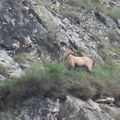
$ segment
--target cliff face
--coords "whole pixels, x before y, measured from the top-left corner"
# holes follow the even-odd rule
[[[86,102],[76,98],[69,96],[68,95],[66,101],[61,103],[59,100],[54,101],[49,99],[44,99],[44,100],[33,98],[24,102],[24,106],[23,107],[13,111],[14,110],[3,112],[0,113],[0,116],[2,120],[32,120],[30,119],[35,120],[119,120],[119,110],[111,107],[111,108],[108,109],[109,112],[106,112],[99,107],[99,105],[91,100],[89,100]],[[108,114],[112,113],[113,114],[112,117]]]
[[[69,12],[69,11],[74,12],[75,7],[64,5],[62,9],[58,8],[62,6],[57,6],[53,4],[54,6],[53,10],[50,9],[52,5],[49,0],[47,3],[46,7],[42,3],[38,1],[40,3],[34,2],[30,2],[29,0],[25,1],[16,1],[18,0],[13,1],[9,0],[10,1],[1,1],[1,10],[0,23],[1,21],[0,28],[0,33],[1,35],[0,40],[0,44],[1,48],[4,48],[9,51],[12,51],[30,52],[34,50],[32,49],[36,50],[36,51],[39,56],[44,53],[44,56],[46,51],[51,57],[51,59],[60,59],[60,54],[65,50],[62,48],[70,47],[74,48],[78,51],[77,52],[83,55],[89,56],[100,63],[103,63],[103,59],[101,57],[98,53],[99,46],[100,47],[108,47],[108,44],[111,44],[110,39],[108,35],[108,33],[112,28],[112,30],[116,30],[117,34],[116,37],[117,37],[115,41],[113,41],[117,46],[119,42],[119,23],[115,23],[110,17],[108,17],[101,13],[95,11],[91,11],[84,8],[75,8],[78,9],[76,13],[77,14],[74,19],[74,24],[65,17],[64,12],[65,10]],[[55,7],[60,9],[59,10],[57,13],[53,11]],[[55,57],[58,56],[58,58]]]
[[[82,6],[71,6],[66,4],[62,1],[58,2],[51,1],[20,0],[0,0],[0,65],[4,65],[7,69],[7,71],[0,71],[0,80],[4,80],[10,77],[23,75],[26,68],[30,66],[31,63],[35,61],[40,62],[45,59],[52,61],[62,61],[62,57],[66,49],[70,48],[75,51],[77,55],[87,56],[91,57],[95,62],[101,64],[105,64],[107,55],[111,57],[112,61],[114,61],[119,64],[120,62],[120,55],[119,51],[120,47],[120,18],[115,19],[105,14],[94,9],[87,9]],[[18,109],[15,111],[1,111],[0,116],[3,120],[31,120],[29,119],[36,120],[115,120],[119,120],[119,109],[108,106],[103,109],[104,107],[99,108],[99,105],[92,101],[85,102],[76,98],[68,96],[66,102],[53,101],[50,99],[40,100],[42,99],[31,99],[25,102],[23,107]],[[106,0],[100,0],[100,3],[103,4],[111,9],[114,7],[120,7],[120,1]],[[110,116],[109,114],[115,114]]]

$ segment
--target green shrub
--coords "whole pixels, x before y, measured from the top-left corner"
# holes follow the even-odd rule
[[[109,49],[104,49],[106,48],[102,49],[99,49],[98,53],[103,59],[106,65],[107,64],[111,64],[112,62],[112,56],[107,53],[109,53]]]
[[[100,65],[96,64],[95,63],[93,71],[94,75],[99,76],[103,76],[105,73],[105,71]]]
[[[113,64],[102,66],[95,64],[94,68],[93,69],[93,74],[87,73],[86,71],[82,70],[67,70],[65,66],[63,64],[52,62],[46,62],[46,61],[42,63],[44,64],[34,64],[29,68],[26,70],[25,75],[24,75],[19,78],[11,78],[8,80],[4,81],[0,81],[0,105],[1,109],[6,107],[9,106],[13,107],[20,105],[26,99],[35,96],[42,98],[44,98],[48,97],[53,99],[56,98],[65,98],[66,95],[71,94],[76,97],[86,100],[90,98],[93,98],[99,94],[103,94],[110,93],[118,100],[119,96],[120,96],[118,87],[116,87],[120,85],[120,77],[119,73],[120,69],[120,66]],[[109,91],[110,85],[111,84],[115,86],[112,86],[113,90]]]
[[[120,65],[114,63],[110,63],[110,64],[102,66],[101,64],[101,66],[96,64],[93,69],[93,73],[96,77],[97,79],[101,79],[105,81],[111,82],[112,81],[115,83],[119,83],[120,81],[119,77],[120,78],[119,72],[120,70]]]
[[[112,18],[114,18],[112,19],[116,22],[118,22],[118,20],[120,17],[120,8],[116,7],[113,7],[108,13],[108,15]]]

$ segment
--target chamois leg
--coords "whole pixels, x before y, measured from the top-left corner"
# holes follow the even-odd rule
[[[69,65],[69,70],[74,70],[75,66],[74,62],[71,62]]]
[[[92,64],[87,66],[90,73],[92,73]]]

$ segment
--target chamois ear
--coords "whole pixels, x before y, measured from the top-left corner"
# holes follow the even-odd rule
[[[66,51],[70,54],[75,55],[75,52],[73,50],[69,49]]]
[[[76,52],[75,48],[71,47],[70,50],[75,53],[76,53]]]

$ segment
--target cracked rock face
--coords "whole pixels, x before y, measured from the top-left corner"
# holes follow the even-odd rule
[[[103,112],[102,109],[100,109],[99,105],[91,100],[90,100],[86,102],[82,101],[82,100],[69,96],[67,96],[67,99],[64,105],[62,106],[61,115],[60,115],[62,120],[114,120],[113,118],[108,115],[108,114]]]
[[[45,32],[45,30],[42,26],[37,20],[35,16],[32,16],[34,15],[30,13],[30,7],[26,2],[26,5],[23,1],[15,0],[5,0],[0,3],[1,7],[2,6],[0,14],[0,46],[7,49],[8,50],[13,50],[14,48],[13,44],[17,42],[20,42],[20,46],[21,48],[23,43],[24,45],[24,38],[30,36],[30,39],[31,37],[33,41],[40,38],[41,34]]]
[[[9,50],[16,52],[29,52],[29,53],[35,49],[38,53],[40,58],[49,58],[53,60],[61,61],[61,58],[64,53],[65,49],[71,46],[79,51],[77,52],[82,54],[80,55],[91,57],[94,61],[99,63],[104,64],[104,62],[100,55],[98,53],[98,47],[100,42],[99,40],[97,41],[95,37],[99,37],[100,35],[102,41],[108,42],[109,41],[104,38],[108,38],[107,32],[111,29],[118,29],[116,24],[113,20],[106,16],[102,14],[102,13],[89,11],[83,8],[80,9],[80,14],[78,14],[78,20],[77,20],[79,24],[72,24],[68,21],[65,22],[65,18],[51,10],[46,6],[37,4],[37,0],[20,0],[22,1],[16,0],[3,0],[5,1],[0,1],[0,10],[1,8],[0,17],[0,47]],[[48,5],[49,3],[51,1],[48,1]],[[67,8],[67,6],[64,7]]]
[[[11,120],[15,119],[13,120],[32,120],[30,119],[35,120],[58,120],[57,118],[59,111],[60,105],[59,101],[53,101],[49,99],[39,100],[41,99],[32,98],[34,99],[29,100],[24,102],[25,106],[16,110],[17,111],[10,112],[12,111],[2,112],[1,111],[0,118],[3,120],[7,120],[7,119]]]
[[[52,101],[54,100],[48,99],[49,98],[43,100],[39,99],[33,98],[24,102],[24,106],[16,110],[12,111],[1,112],[0,114],[0,118],[3,120],[39,120],[114,120],[111,116],[103,111],[99,106],[99,105],[91,100],[87,101],[86,102],[76,98],[69,96],[68,95],[66,101],[62,102],[61,102],[58,100]],[[114,110],[114,112],[116,111],[118,110]],[[119,114],[119,113],[120,112],[116,113]]]
[[[28,38],[28,36],[32,44],[35,44],[42,48],[42,53],[44,50],[44,54],[49,54],[47,55],[53,56],[49,59],[56,59],[60,60],[60,58],[63,53],[64,46],[68,47],[71,43],[79,49],[82,54],[82,55],[91,56],[94,60],[98,61],[98,60],[102,63],[104,62],[103,61],[101,57],[97,54],[96,47],[97,47],[95,41],[93,44],[93,41],[89,42],[89,47],[87,41],[86,43],[86,39],[89,40],[89,36],[88,38],[87,34],[85,39],[81,38],[74,28],[76,26],[67,25],[63,23],[62,19],[52,14],[48,9],[43,6],[40,6],[35,4],[29,0],[25,1],[11,0],[5,0],[0,3],[2,7],[0,18],[0,45],[1,47],[7,49],[5,50],[19,51],[23,51],[23,52],[31,50],[31,51],[34,49],[29,49],[30,47],[26,45],[26,38]],[[47,58],[47,57],[48,56],[44,57]]]
[[[39,55],[44,55],[43,59],[45,58],[49,58],[49,56],[51,56],[53,57],[49,59],[55,59],[53,58],[59,59],[60,55],[60,46],[58,42],[54,41],[54,33],[52,33],[47,30],[46,29],[46,25],[43,21],[44,16],[41,16],[42,14],[46,14],[47,18],[46,20],[49,20],[47,15],[48,10],[46,9],[41,8],[41,15],[36,13],[34,9],[32,7],[38,3],[33,0],[21,0],[23,1],[15,0],[5,0],[0,2],[1,9],[0,16],[0,47],[5,49],[9,51],[13,51],[14,53],[19,52],[30,52],[39,47],[40,48]],[[59,35],[58,35],[57,39],[60,39]],[[63,39],[64,35],[60,35]],[[53,37],[49,37],[52,35],[53,35]],[[58,56],[58,58],[54,57],[57,56]]]
[[[13,76],[20,77],[22,75],[23,75],[24,72],[23,71],[20,67],[19,64],[14,61],[12,57],[8,55],[6,51],[2,50],[0,50],[0,65],[4,65],[2,66],[5,67],[6,71],[6,74],[5,72],[6,76],[10,77],[8,76],[12,76],[13,78]],[[3,75],[2,77],[1,75],[0,80],[5,80],[6,79]]]

